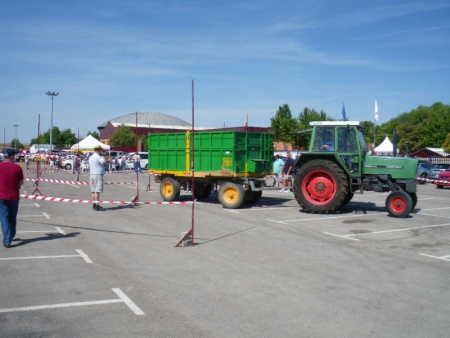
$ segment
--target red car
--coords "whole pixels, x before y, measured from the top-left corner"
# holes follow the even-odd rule
[[[450,170],[446,170],[437,174],[436,180],[434,183],[436,184],[437,188],[441,189],[445,186],[450,186]]]

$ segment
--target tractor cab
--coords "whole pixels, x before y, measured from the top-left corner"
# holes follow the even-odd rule
[[[324,155],[331,155],[345,167],[347,172],[351,175],[356,175],[362,171],[361,164],[361,158],[364,157],[368,150],[362,131],[360,122],[356,121],[315,121],[317,122],[309,122],[313,129],[309,150],[310,153],[321,153]]]

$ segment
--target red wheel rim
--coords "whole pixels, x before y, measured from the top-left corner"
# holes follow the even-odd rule
[[[403,197],[394,197],[390,202],[390,206],[392,211],[396,213],[401,213],[404,211],[405,211],[407,204]]]
[[[308,201],[309,202],[316,205],[322,205],[326,204],[333,199],[336,194],[336,182],[333,176],[327,172],[322,170],[316,170],[307,174],[305,178],[302,183],[302,188],[303,194]]]

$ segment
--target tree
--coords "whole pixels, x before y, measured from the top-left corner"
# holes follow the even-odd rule
[[[377,128],[377,133],[382,130],[385,134],[392,135],[394,128],[398,135],[398,146],[400,149],[404,148],[406,142],[410,142],[410,150],[413,152],[428,147],[439,147],[444,144],[450,129],[450,106],[437,102],[430,107],[420,106],[408,113],[403,113],[380,126],[380,129]]]
[[[100,140],[100,136],[98,132],[96,131],[90,132],[92,131],[88,131],[87,135],[85,136],[89,136],[90,135],[98,140]]]
[[[21,149],[25,148],[24,147],[24,146],[20,141],[19,139],[14,138],[12,139],[10,144],[12,148]]]
[[[443,144],[442,145],[443,150],[448,153],[450,153],[450,133],[448,133],[446,138]]]
[[[274,135],[274,141],[279,142],[294,143],[294,137],[293,132],[297,130],[298,128],[296,119],[292,117],[291,111],[288,105],[284,104],[283,106],[279,106],[279,108],[276,113],[276,116],[271,118],[271,130]]]
[[[109,140],[109,144],[114,147],[124,147],[136,145],[136,134],[135,134],[130,126],[126,126],[123,124],[117,128],[111,136]]]
[[[59,147],[65,148],[69,148],[70,147],[78,142],[78,140],[75,134],[69,129],[67,129],[60,133],[58,143]]]

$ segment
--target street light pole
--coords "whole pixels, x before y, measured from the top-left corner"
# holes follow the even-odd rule
[[[12,125],[15,127],[15,137],[14,142],[15,140],[14,145],[14,149],[17,150],[17,127],[19,127],[19,125],[17,124]]]
[[[47,91],[45,94],[49,96],[51,96],[52,105],[51,110],[51,120],[50,137],[50,152],[53,148],[52,138],[53,124],[53,99],[54,97],[59,95],[59,92],[53,92]]]

